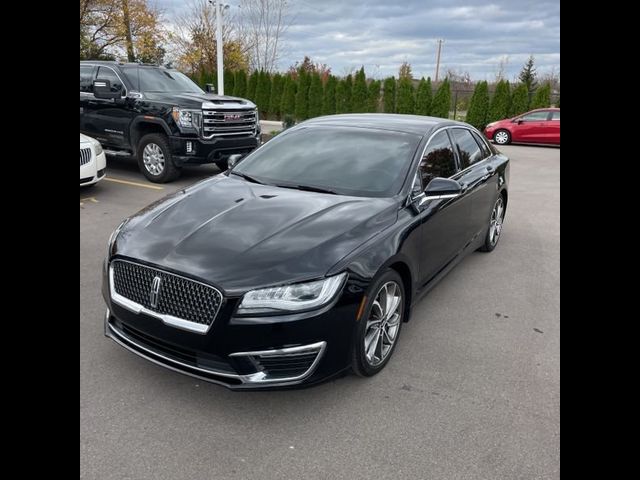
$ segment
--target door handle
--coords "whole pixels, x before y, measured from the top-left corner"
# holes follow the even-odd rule
[[[493,172],[494,170],[494,168],[490,165],[486,167],[486,170],[489,172]]]

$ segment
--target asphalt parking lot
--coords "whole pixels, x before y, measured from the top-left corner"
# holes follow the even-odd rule
[[[492,254],[473,253],[460,264],[416,306],[410,323],[405,324],[393,359],[380,374],[367,380],[350,375],[309,389],[279,392],[234,392],[161,368],[128,352],[103,336],[104,303],[100,294],[101,268],[109,235],[122,219],[158,198],[218,172],[215,166],[187,168],[178,182],[159,186],[146,181],[133,161],[108,159],[108,177],[92,188],[80,190],[80,435],[80,471],[82,479],[332,479],[559,479],[560,387],[559,331],[560,291],[560,148],[506,146],[499,148],[511,157],[511,180],[508,207],[501,242]]]

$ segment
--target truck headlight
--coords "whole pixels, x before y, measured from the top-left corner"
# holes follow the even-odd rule
[[[191,110],[187,110],[181,109],[177,107],[173,107],[172,114],[173,119],[179,127],[188,127],[195,128],[196,126],[194,122],[193,113]]]
[[[321,307],[333,300],[338,292],[344,284],[347,275],[346,272],[320,280],[294,284],[277,287],[253,290],[245,294],[237,310],[238,314],[278,313],[302,311]]]

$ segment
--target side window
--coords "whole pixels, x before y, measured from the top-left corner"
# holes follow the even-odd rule
[[[436,134],[431,140],[420,163],[419,170],[422,181],[423,189],[434,177],[450,177],[456,173],[456,169],[454,152],[447,133],[443,130]]]
[[[482,151],[469,130],[458,128],[453,128],[451,131],[453,139],[457,146],[459,154],[460,164],[460,168],[463,170],[484,158]]]
[[[111,68],[99,67],[97,77],[99,79],[104,79],[110,81],[111,89],[112,92],[119,92],[124,93],[124,87],[121,81],[115,73]]]
[[[80,92],[85,92],[92,93],[93,89],[93,84],[92,86],[93,79],[92,74],[93,66],[85,65],[80,65]]]
[[[482,157],[483,159],[488,157],[492,155],[492,153],[489,148],[486,142],[482,139],[480,135],[475,132],[472,132],[472,134],[475,139],[480,146],[482,151]]]
[[[520,117],[520,120],[522,120],[526,122],[533,121],[540,122],[538,121],[543,121],[547,120],[548,115],[549,111],[540,111],[538,112],[534,112]]]
[[[560,121],[560,111],[554,111],[553,110],[552,115],[550,120],[555,121]]]

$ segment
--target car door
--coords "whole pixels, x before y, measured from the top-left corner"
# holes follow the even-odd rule
[[[99,65],[94,78],[98,79],[109,80],[112,91],[121,93],[121,99],[98,99],[91,93],[87,99],[84,113],[86,133],[99,141],[106,147],[114,147],[119,148],[128,146],[128,130],[133,114],[126,101],[126,86],[116,72],[109,66]]]
[[[540,143],[544,143],[544,132],[547,125],[548,111],[534,111],[526,114],[518,118],[516,121],[512,131],[512,141],[519,142]]]
[[[89,105],[89,99],[93,98],[93,82],[97,68],[93,65],[80,64],[80,132],[90,135],[90,134],[87,130],[86,122]]]
[[[497,180],[495,166],[492,161],[493,156],[492,152],[476,133],[465,127],[455,127],[450,130],[451,135],[458,157],[460,170],[453,178],[463,185],[465,201],[469,203],[469,218],[464,236],[465,240],[465,247],[486,229],[494,203],[497,190]]]
[[[547,121],[547,126],[545,134],[545,143],[554,144],[560,145],[560,111],[559,110],[555,111],[551,111],[550,115]]]
[[[456,198],[433,200],[428,200],[419,214],[422,216],[421,229],[420,277],[422,286],[430,280],[450,262],[464,246],[466,227],[470,213],[470,205],[462,195]],[[449,178],[455,175],[458,171],[454,149],[446,129],[442,129],[431,137],[425,149],[419,165],[415,180],[423,191],[433,178],[440,177]]]

